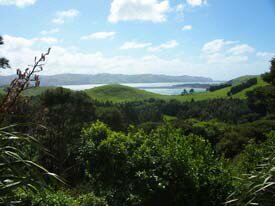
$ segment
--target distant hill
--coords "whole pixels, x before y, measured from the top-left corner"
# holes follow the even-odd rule
[[[148,83],[171,82],[210,82],[214,81],[210,78],[204,77],[188,76],[186,75],[180,76],[158,75],[152,74],[128,75],[120,74],[98,74],[94,75],[78,74],[58,74],[60,75],[45,76],[45,75],[41,76],[41,82],[42,86],[50,86],[73,85],[96,84],[112,84],[135,83]],[[14,76],[0,76],[0,86],[9,84],[10,81],[16,77]]]
[[[186,96],[174,95],[161,95],[134,88],[120,85],[108,85],[94,88],[86,90],[85,91],[91,98],[96,99],[102,101],[108,101],[119,102],[132,101],[148,99],[153,98],[157,99],[168,100],[175,99],[179,101],[191,101],[192,99],[196,101],[211,99],[224,98],[233,98],[246,99],[246,92],[250,91],[258,87],[267,85],[267,83],[263,81],[260,76],[250,76],[249,79],[246,75],[245,77],[241,77],[231,80],[234,81],[233,86],[240,84],[252,78],[257,77],[258,81],[257,84],[240,92],[235,94],[230,97],[226,94],[230,91],[231,87],[224,88],[213,92],[203,92],[185,95]]]

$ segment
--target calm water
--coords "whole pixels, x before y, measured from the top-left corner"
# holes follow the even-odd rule
[[[120,84],[123,85],[128,86],[140,89],[159,94],[170,95],[180,95],[185,88],[188,91],[193,88],[187,87],[184,86],[186,84],[217,84],[221,82],[183,82],[171,82],[167,83],[163,82],[165,83],[136,83],[124,84]],[[62,87],[74,90],[85,90],[105,85],[107,84],[91,84],[87,85],[70,85],[62,86]],[[205,88],[194,88],[195,92],[202,92],[206,90]],[[183,85],[182,87],[173,88],[173,86],[177,86],[175,85]]]

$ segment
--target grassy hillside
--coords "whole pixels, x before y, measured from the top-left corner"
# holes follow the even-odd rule
[[[161,95],[130,87],[121,85],[108,85],[104,86],[98,87],[91,89],[85,90],[85,91],[91,98],[96,99],[102,101],[111,101],[115,102],[132,101],[148,99],[153,98],[163,98],[163,95]]]
[[[119,85],[107,85],[105,86],[99,87],[91,89],[85,91],[90,97],[102,101],[112,101],[117,102],[132,101],[148,99],[153,98],[168,100],[175,99],[181,101],[191,101],[192,99],[196,101],[203,100],[219,98],[229,98],[226,94],[230,91],[231,87],[229,87],[212,92],[204,92],[198,93],[182,96],[176,95],[172,96],[168,95],[162,95],[149,92],[130,87]],[[246,98],[246,92],[250,91],[258,87],[268,85],[258,76],[258,82],[257,84],[238,93],[232,96],[232,98],[238,98],[242,99]],[[233,80],[232,82],[234,86],[248,80],[250,78],[256,77],[254,76],[245,76]]]
[[[206,92],[198,93],[190,95],[184,96],[175,96],[176,99],[185,101],[189,101],[193,99],[196,100],[202,100],[218,98],[229,98],[226,94],[230,91],[231,87],[227,87],[213,92]],[[238,98],[242,99],[246,98],[246,92],[250,91],[258,87],[264,86],[268,84],[267,83],[263,81],[261,77],[258,76],[257,79],[258,80],[257,84],[238,93],[234,95],[232,95],[232,98]],[[256,76],[249,76],[251,77],[245,76],[233,80],[232,83],[233,86],[240,84],[246,81],[251,78],[253,78]]]

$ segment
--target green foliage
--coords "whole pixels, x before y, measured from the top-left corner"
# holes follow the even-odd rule
[[[260,114],[263,115],[275,113],[275,87],[270,85],[269,86],[261,87],[247,93],[248,99],[248,103],[251,109]]]
[[[271,61],[270,72],[268,73],[266,73],[263,75],[262,76],[264,80],[265,81],[273,85],[274,87],[275,85],[275,59],[274,57]]]
[[[185,120],[179,121],[174,122],[175,127],[181,128],[186,135],[193,134],[200,136],[201,136],[208,141],[213,145],[215,145],[223,138],[225,133],[227,133],[227,131],[231,129],[231,126],[227,125],[227,124],[212,120],[207,122],[199,121],[195,119],[189,119]]]
[[[34,191],[38,191],[42,186],[45,186],[44,177],[49,175],[58,179],[56,175],[50,172],[40,165],[34,162],[28,155],[28,147],[36,148],[36,150],[40,150],[41,148],[37,140],[29,136],[9,131],[15,127],[13,125],[8,127],[0,128],[0,190],[0,205],[12,205],[21,203],[19,199],[17,199],[15,192],[19,189]]]
[[[228,198],[227,205],[259,205],[272,206],[274,205],[275,185],[275,152],[274,154],[275,146],[275,133],[273,132],[269,134],[267,141],[260,146],[250,145],[246,150],[241,159],[244,164],[251,163],[254,167],[249,166],[251,170],[247,173],[239,177],[239,183],[237,187],[235,192]],[[252,149],[254,146],[255,150]],[[249,161],[248,163],[244,161]]]
[[[43,196],[33,195],[32,194],[31,201],[31,205],[29,206],[79,206],[78,202],[75,200],[69,195],[64,192],[60,191],[55,191],[57,192],[51,191],[45,191]]]
[[[108,137],[108,135],[111,131],[105,124],[99,121],[98,121],[94,123],[89,127],[85,128],[82,131],[82,137],[84,141],[90,141],[88,142],[83,143],[85,144],[89,144],[89,142],[93,143],[94,144],[98,145],[104,140]]]
[[[220,205],[223,200],[231,189],[230,173],[223,163],[217,160],[210,145],[203,139],[194,135],[184,136],[180,130],[176,130],[170,127],[163,127],[146,135],[143,131],[131,132],[125,134],[111,131],[102,125],[102,123],[97,122],[87,129],[83,130],[83,143],[80,149],[80,159],[86,163],[85,167],[89,173],[87,177],[95,186],[96,189],[100,187],[108,193],[107,200],[110,205],[180,205],[184,204],[191,205]]]
[[[76,158],[76,152],[80,140],[79,138],[82,128],[87,124],[95,119],[95,108],[89,97],[84,92],[75,92],[61,88],[50,90],[48,90],[40,96],[39,102],[41,107],[38,111],[37,121],[44,125],[47,129],[45,133],[40,133],[40,140],[44,147],[49,149],[51,156],[39,154],[40,161],[43,162],[46,167],[65,178],[65,179],[69,178],[72,184],[77,182],[81,173],[79,170]]]
[[[214,85],[210,86],[208,90],[208,91],[212,92],[222,89],[229,87],[233,86],[232,85],[231,83],[223,83],[225,84]]]
[[[105,123],[109,126],[114,130],[119,131],[125,130],[126,128],[125,121],[124,123],[123,111],[117,107],[99,107],[96,111],[96,115],[101,121]]]
[[[91,193],[87,193],[89,194],[85,194],[78,197],[79,206],[108,206],[108,205],[105,199],[104,198],[100,198]]]
[[[196,118],[200,120],[207,121],[215,119],[219,120],[223,122],[236,123],[236,122],[241,123],[242,121],[246,121],[246,115],[250,113],[250,109],[248,107],[246,102],[242,100],[236,99],[213,99],[215,100],[210,100],[198,101],[185,103],[175,102],[177,101],[170,102],[164,105],[163,111],[164,113],[172,116],[176,116],[181,119]]]
[[[275,130],[275,124],[274,120],[270,119],[265,119],[234,125],[220,122],[216,120],[208,121],[200,121],[196,119],[182,119],[171,122],[177,128],[181,128],[185,135],[193,134],[201,136],[208,140],[219,155],[223,155],[227,158],[232,159],[242,152],[246,146],[250,141],[254,141],[258,143],[264,142],[266,139],[266,133]]]
[[[15,193],[20,200],[20,206],[108,206],[104,198],[95,196],[93,193],[89,193],[80,195],[73,195],[65,191],[61,190],[58,191],[42,189],[40,192],[41,193],[27,192],[23,190],[19,190]]]

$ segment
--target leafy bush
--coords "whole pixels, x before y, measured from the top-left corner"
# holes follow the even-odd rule
[[[275,113],[275,86],[274,86],[268,85],[270,86],[261,87],[257,88],[254,90],[247,93],[248,99],[247,99],[249,107],[254,111],[262,115],[273,114]]]
[[[82,176],[82,174],[78,167],[78,163],[76,159],[76,153],[79,143],[79,137],[84,126],[95,119],[95,109],[92,101],[84,92],[74,92],[67,89],[59,88],[47,90],[39,97],[39,101],[40,107],[37,112],[36,121],[40,123],[47,128],[47,132],[40,132],[39,134],[41,142],[45,148],[49,149],[51,156],[43,154],[39,154],[39,159],[43,164],[46,167],[65,178],[70,180],[70,184],[76,184]]]
[[[215,156],[210,144],[202,138],[194,135],[184,136],[181,131],[168,126],[165,126],[146,134],[142,131],[131,131],[127,134],[108,130],[99,122],[84,130],[82,137],[84,140],[80,148],[82,161],[86,163],[86,167],[89,173],[87,177],[93,183],[95,188],[108,193],[106,200],[111,205],[148,205],[152,206],[157,205],[220,205],[231,190],[231,184],[230,171],[223,162],[218,160]],[[102,138],[98,138],[98,134],[103,134]]]
[[[275,147],[275,133],[271,132],[268,136],[268,138],[266,142],[259,146],[253,144],[246,148],[246,150],[239,160],[243,163],[245,167],[240,167],[245,169],[246,173],[238,178],[239,182],[234,193],[228,197],[227,205],[259,205],[272,206],[274,205],[275,185]],[[246,167],[248,163],[250,166]],[[249,167],[250,171],[247,171]]]
[[[77,206],[79,205],[77,201],[75,200],[70,196],[64,192],[60,191],[54,192],[47,191],[44,195],[45,196],[38,196],[36,195],[32,197],[32,202],[31,206]]]
[[[97,197],[94,194],[90,193],[88,194],[86,194],[79,196],[78,200],[79,204],[79,206],[108,206],[108,205],[105,200],[105,199]]]
[[[30,136],[17,133],[11,131],[16,126],[10,126],[6,127],[0,128],[0,189],[0,205],[10,205],[21,202],[17,199],[16,192],[17,190],[22,189],[29,191],[37,190],[46,185],[44,181],[45,175],[52,176],[58,179],[56,175],[50,172],[40,165],[34,162],[29,156],[28,150],[25,148],[33,148],[37,150],[41,150],[41,146],[37,140]]]

